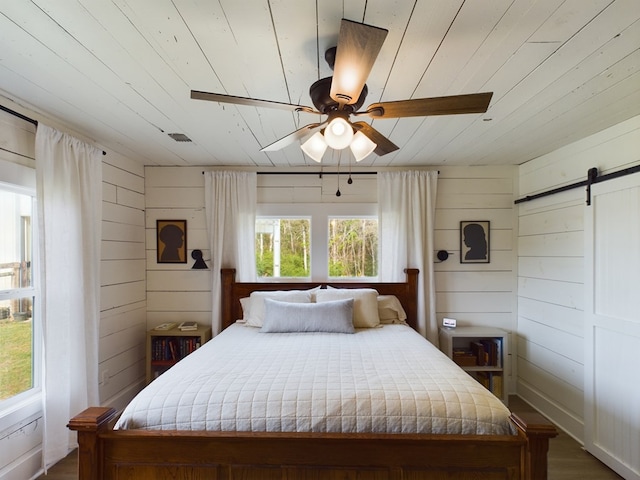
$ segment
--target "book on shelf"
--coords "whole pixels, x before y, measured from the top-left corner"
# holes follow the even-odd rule
[[[183,358],[191,353],[201,346],[201,342],[199,337],[153,337],[151,345],[151,361],[156,362],[175,362]]]
[[[498,397],[502,399],[503,393],[503,378],[502,373],[494,372],[476,372],[475,379],[480,383]]]
[[[198,326],[197,322],[193,321],[184,321],[186,322],[181,322],[178,328],[182,331],[188,331],[197,330]]]
[[[501,367],[500,363],[501,357],[501,353],[500,348],[501,340],[494,338],[488,339],[480,340],[483,346],[486,353],[488,366]]]
[[[177,324],[178,323],[173,322],[174,323],[170,322],[166,323],[163,323],[155,327],[154,330],[163,331],[170,330],[174,328]]]
[[[476,356],[477,360],[477,366],[484,366],[488,365],[489,359],[489,352],[486,351],[484,346],[482,342],[478,341],[471,341],[470,346],[472,353]]]

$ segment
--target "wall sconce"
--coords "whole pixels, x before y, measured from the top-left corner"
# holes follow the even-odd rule
[[[442,262],[447,260],[449,256],[449,252],[445,250],[439,250],[437,253],[437,258]]]
[[[195,261],[192,267],[192,269],[208,269],[208,267],[202,257],[203,257],[202,251],[198,249],[194,249],[196,250],[193,250],[191,255],[192,257]]]

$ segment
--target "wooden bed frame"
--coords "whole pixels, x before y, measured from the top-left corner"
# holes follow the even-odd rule
[[[360,480],[482,479],[491,480],[504,479],[543,480],[547,479],[547,455],[549,439],[557,435],[555,427],[538,414],[518,415],[512,413],[511,419],[518,429],[517,435],[340,434],[316,433],[270,433],[112,430],[118,413],[109,407],[91,407],[70,420],[69,428],[78,433],[79,480],[134,479],[138,480],[183,479],[335,480],[339,479]],[[236,283],[234,269],[222,269],[222,315],[223,329],[242,316],[239,300],[255,290],[305,289],[316,285],[293,283]],[[417,315],[416,307],[418,270],[406,269],[407,281],[403,283],[332,283],[328,285],[344,288],[374,287],[381,294],[397,295],[406,310],[409,324],[415,327]]]

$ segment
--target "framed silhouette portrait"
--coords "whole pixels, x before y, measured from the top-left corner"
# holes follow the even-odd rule
[[[490,263],[490,221],[460,221],[460,263]]]
[[[157,263],[187,263],[187,239],[186,220],[157,220],[156,224],[157,230]]]

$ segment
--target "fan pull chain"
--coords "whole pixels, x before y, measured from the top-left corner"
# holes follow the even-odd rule
[[[351,155],[349,155],[349,174],[347,182],[350,186],[353,182],[353,181],[351,177],[352,162],[351,161]]]
[[[337,186],[336,197],[340,197],[341,196],[340,187],[339,188],[340,182],[340,167],[342,152],[342,150],[340,150],[338,160],[337,180]]]

